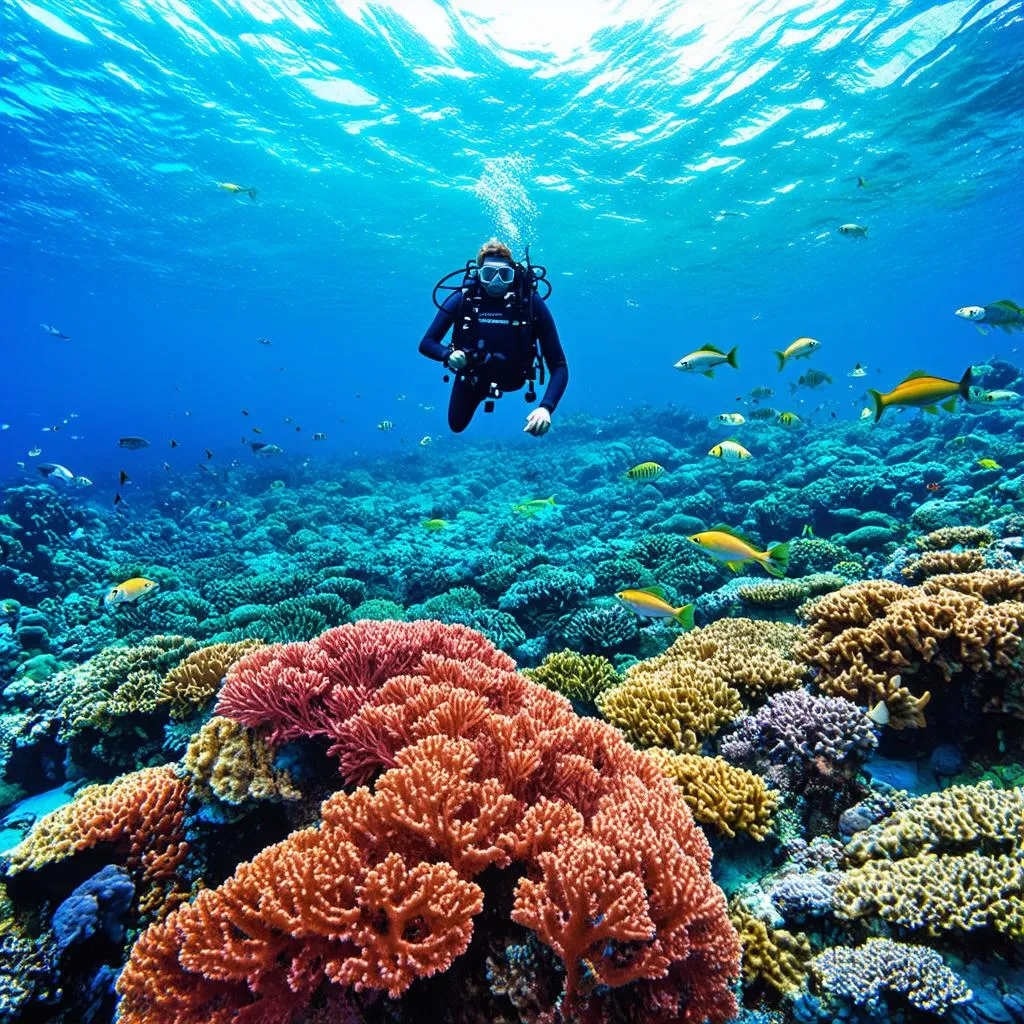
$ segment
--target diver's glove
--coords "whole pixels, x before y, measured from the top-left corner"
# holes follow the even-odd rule
[[[551,414],[545,407],[537,407],[531,411],[528,415],[524,432],[528,432],[536,436],[541,436],[549,430],[551,425]]]
[[[446,357],[445,364],[452,370],[458,372],[465,368],[467,364],[467,357],[466,353],[460,350],[454,350]]]

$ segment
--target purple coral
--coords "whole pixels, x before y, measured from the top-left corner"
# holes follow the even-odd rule
[[[774,694],[760,710],[742,720],[736,732],[722,743],[720,751],[727,759],[742,762],[765,762],[799,770],[813,763],[831,768],[839,766],[856,766],[871,756],[878,743],[872,725],[861,707],[843,698],[815,696],[803,689]]]

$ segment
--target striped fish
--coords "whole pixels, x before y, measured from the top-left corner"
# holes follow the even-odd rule
[[[645,461],[633,467],[624,474],[627,478],[634,481],[648,481],[656,479],[665,472],[664,467],[652,461]]]

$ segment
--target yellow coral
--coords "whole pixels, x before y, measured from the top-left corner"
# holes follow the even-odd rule
[[[983,547],[992,544],[995,538],[993,533],[988,528],[968,526],[951,526],[935,530],[922,537],[917,538],[916,543],[919,550],[928,550],[932,551],[950,549],[957,546],[967,548]]]
[[[755,917],[735,900],[730,906],[730,917],[739,937],[742,949],[741,971],[744,989],[749,989],[759,984],[766,985],[782,995],[802,988],[812,947],[806,937],[781,929],[770,928],[765,922]]]
[[[549,654],[537,668],[525,670],[524,674],[533,681],[545,686],[570,698],[586,702],[593,702],[600,693],[620,681],[613,665],[608,659],[598,655],[582,655],[569,649]]]
[[[952,551],[946,550],[928,551],[918,557],[909,559],[901,574],[909,580],[918,581],[943,574],[953,574],[975,572],[985,567],[985,555],[979,550]]]
[[[248,639],[235,643],[222,643],[204,647],[191,653],[164,676],[157,699],[161,703],[170,703],[170,713],[173,718],[186,718],[204,705],[215,695],[224,676],[230,666],[244,655],[262,645],[261,640]]]
[[[206,799],[214,797],[231,804],[239,804],[245,801],[275,799],[296,800],[302,797],[288,773],[273,767],[273,752],[266,742],[244,726],[230,719],[215,716],[191,740],[182,765],[192,779],[193,789]]]
[[[771,829],[771,819],[778,801],[778,794],[766,787],[763,779],[755,774],[731,765],[722,758],[687,754],[670,755],[667,751],[655,749],[648,752],[654,757],[663,773],[677,783],[696,820],[702,824],[712,826],[731,839],[738,832],[745,832],[761,842]]]

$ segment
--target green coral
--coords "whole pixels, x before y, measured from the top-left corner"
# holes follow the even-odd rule
[[[583,655],[567,649],[547,655],[537,668],[525,670],[524,674],[534,681],[571,699],[593,703],[598,695],[610,687],[622,682],[611,661],[599,655]]]

